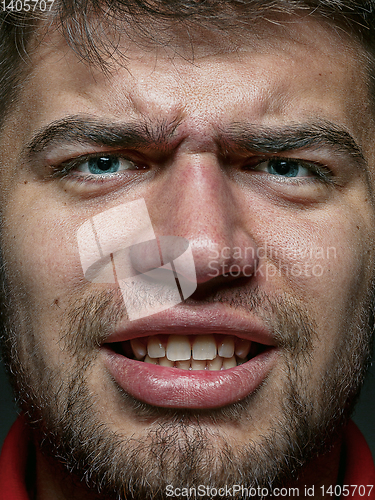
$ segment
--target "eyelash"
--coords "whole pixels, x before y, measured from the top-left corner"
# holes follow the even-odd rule
[[[133,164],[135,168],[128,170],[129,172],[139,171],[149,169],[140,161],[131,159],[127,156],[119,154],[109,153],[102,153],[98,154],[89,154],[77,157],[63,162],[57,165],[52,165],[52,172],[51,177],[63,179],[69,177],[73,178],[77,181],[88,182],[103,182],[108,181],[108,179],[111,175],[115,177],[127,171],[127,169],[117,173],[110,174],[103,172],[103,175],[84,174],[80,175],[74,173],[74,170],[88,162],[92,160],[103,158],[110,158],[110,157],[129,162]]]
[[[296,163],[310,171],[313,177],[284,177],[280,175],[278,180],[287,178],[289,182],[295,182],[318,181],[327,184],[331,184],[335,183],[334,175],[331,169],[326,165],[319,163],[312,162],[296,158],[277,156],[271,156],[267,157],[255,157],[243,167],[243,171],[257,171],[257,167],[262,164],[272,160]],[[273,174],[268,174],[271,175],[278,177]]]

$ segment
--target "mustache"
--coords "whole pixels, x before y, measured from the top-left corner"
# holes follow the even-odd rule
[[[191,297],[179,304],[179,307],[193,307],[220,303],[225,307],[235,309],[241,315],[254,315],[259,317],[272,332],[276,346],[293,355],[302,355],[307,358],[311,355],[316,329],[315,321],[309,316],[305,303],[288,293],[268,294],[257,287],[250,289],[238,289],[218,290],[198,300]],[[81,355],[86,356],[99,348],[103,344],[119,323],[125,323],[128,319],[125,304],[121,291],[117,288],[96,291],[90,290],[77,302],[72,305],[67,313],[67,328],[62,340],[69,351],[74,355]]]

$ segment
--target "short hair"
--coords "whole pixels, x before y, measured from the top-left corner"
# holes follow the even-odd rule
[[[361,43],[366,54],[371,78],[375,81],[371,71],[375,66],[375,0],[358,2],[353,0],[119,0],[56,0],[50,12],[41,12],[32,8],[28,11],[3,10],[0,15],[0,127],[17,95],[17,91],[27,73],[28,48],[31,39],[40,29],[59,28],[72,48],[86,61],[105,65],[104,61],[111,52],[99,28],[107,23],[124,19],[144,35],[149,36],[150,28],[155,20],[185,24],[198,24],[210,29],[221,30],[233,30],[244,25],[244,19],[263,19],[274,14],[286,14],[303,13],[324,19],[330,24],[339,28]]]

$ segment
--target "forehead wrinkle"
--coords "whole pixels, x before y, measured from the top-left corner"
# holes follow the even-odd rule
[[[296,59],[296,50],[300,51],[304,46],[307,51],[318,51],[323,55],[332,57],[331,44],[341,42],[335,51],[339,59],[345,51],[353,51],[353,40],[341,40],[337,33],[332,33],[332,28],[314,18],[302,19],[292,16],[289,23],[282,19],[276,23],[263,22],[251,30],[246,30],[246,44],[242,38],[235,48],[228,49],[225,44],[222,44],[222,54],[225,59],[228,55],[236,60],[240,53],[250,51],[256,54],[276,51],[280,55],[290,59]],[[142,44],[137,42],[136,38],[126,35],[125,31],[121,42],[117,47],[121,56],[115,58],[115,65],[108,74],[104,74],[101,69],[93,64],[87,65],[79,59],[58,31],[48,36],[48,43],[41,43],[34,55],[43,54],[43,57],[36,57],[35,61],[38,65],[41,59],[48,65],[51,57],[56,60],[62,58],[66,60],[67,69],[70,70],[70,55],[75,58],[85,72],[77,78],[77,69],[75,66],[74,79],[76,86],[79,79],[82,83],[81,91],[85,98],[89,98],[90,86],[95,85],[108,85],[109,79],[114,88],[110,97],[117,109],[132,108],[137,108],[137,104],[131,94],[131,82],[136,80],[132,71],[132,60],[138,61],[140,52],[148,56],[154,52],[156,67],[160,53],[156,56],[155,50],[161,47],[157,45],[142,49]],[[119,84],[114,77],[116,73],[121,68],[126,70],[129,76],[128,92],[124,93],[122,87],[118,93]],[[327,44],[318,43],[316,31],[327,39]],[[204,55],[198,58],[204,62],[205,57],[218,56],[215,43],[214,45],[215,51],[207,56]],[[181,58],[183,62],[194,66],[193,62],[174,52],[176,56]],[[167,56],[170,66],[175,57]],[[64,73],[64,86],[66,87],[67,74]],[[166,52],[169,46],[161,48]],[[175,27],[171,26],[170,29],[172,33]],[[189,42],[194,44],[194,38]],[[169,50],[173,50],[173,43]],[[121,103],[125,100],[130,102]],[[176,64],[172,65],[176,69]]]

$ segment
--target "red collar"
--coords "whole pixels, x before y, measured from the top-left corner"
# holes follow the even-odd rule
[[[344,432],[343,447],[345,470],[343,485],[355,485],[359,486],[374,485],[370,495],[368,497],[369,488],[366,489],[365,496],[362,491],[357,490],[353,497],[351,494],[353,489],[350,490],[350,499],[353,500],[375,499],[375,467],[371,452],[362,434],[353,421],[350,421]]]
[[[27,488],[28,479],[31,485],[34,478],[31,477],[27,478],[27,474],[33,474],[35,464],[30,461],[35,460],[35,452],[32,445],[30,432],[23,417],[19,417],[13,425],[4,443],[0,458],[0,500],[31,500]],[[347,498],[351,500],[375,500],[375,467],[370,450],[363,436],[354,423],[350,421],[344,432],[343,447],[345,471],[343,485],[351,486]],[[333,489],[333,495],[328,495],[327,500],[335,498]],[[369,496],[370,485],[374,486]],[[357,486],[355,493],[353,486]],[[360,485],[366,489],[359,489]]]
[[[16,421],[11,428],[4,442],[0,457],[0,500],[31,500],[27,489],[26,472],[28,460],[35,460],[35,454],[31,448],[32,447],[30,431],[25,422],[25,418],[21,416]]]

